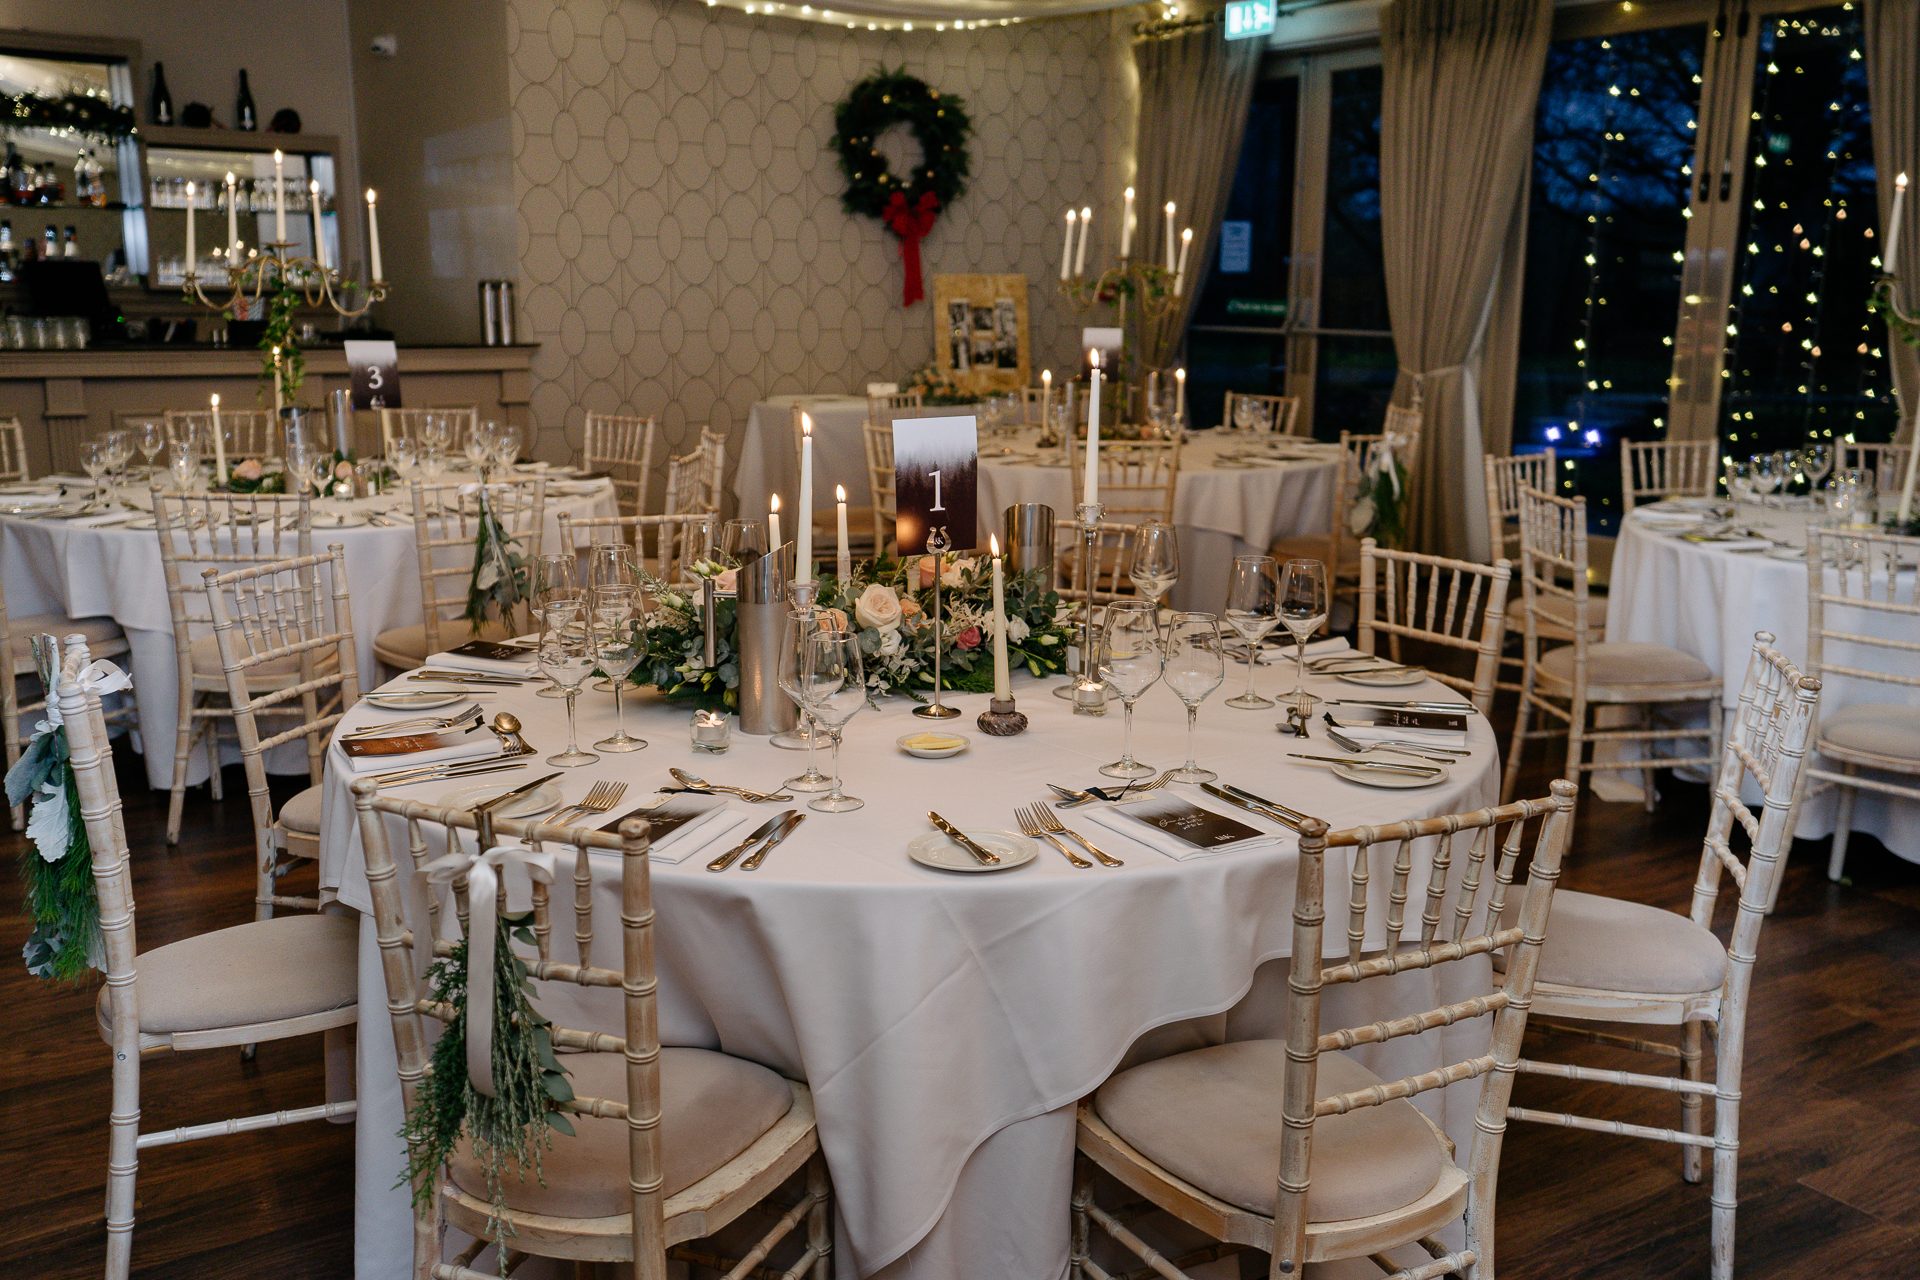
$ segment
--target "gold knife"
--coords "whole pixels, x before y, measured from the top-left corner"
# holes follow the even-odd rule
[[[1201,788],[1203,792],[1234,806],[1287,827],[1297,832],[1299,828],[1298,822],[1264,806],[1229,792],[1211,783],[1201,783]]]
[[[533,791],[548,782],[562,775],[557,771],[473,806],[471,811],[475,813],[488,812],[509,801]]]
[[[928,817],[936,827],[953,839],[984,865],[995,865],[1001,862],[1000,857],[976,843],[948,821],[933,811],[928,811]]]

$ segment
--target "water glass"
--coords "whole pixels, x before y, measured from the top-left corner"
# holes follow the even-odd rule
[[[1752,489],[1758,496],[1758,503],[1764,507],[1770,505],[1767,498],[1779,488],[1784,479],[1777,454],[1753,454],[1748,460],[1748,472]]]
[[[794,702],[803,721],[812,721],[805,697],[801,673],[811,656],[807,636],[818,628],[811,615],[795,611],[788,613],[784,631],[777,679],[782,691]],[[790,789],[808,792],[829,790],[834,780],[817,769],[816,748],[821,735],[810,727],[801,733],[806,741],[808,754],[806,772],[787,779],[783,785]]]
[[[632,671],[644,659],[647,647],[645,605],[639,587],[629,584],[606,584],[589,589],[587,619],[594,660],[611,682],[616,714],[616,732],[593,746],[608,752],[630,752],[644,748],[648,743],[625,732],[622,693]]]
[[[761,521],[735,518],[724,522],[719,549],[722,562],[729,566],[738,567],[749,559],[766,554],[766,535]]]
[[[1198,707],[1224,682],[1223,638],[1216,615],[1202,612],[1183,612],[1174,614],[1167,636],[1164,682],[1184,704],[1187,712],[1188,748],[1185,765],[1172,773],[1172,780],[1193,783],[1215,781],[1219,775],[1198,765],[1195,753],[1194,738]]]
[[[1290,697],[1294,706],[1309,707],[1318,699],[1304,691],[1304,649],[1307,642],[1326,622],[1329,614],[1329,592],[1325,564],[1319,560],[1289,560],[1284,567],[1280,590],[1279,617],[1296,642],[1297,650],[1296,686]]]
[[[168,470],[176,493],[183,495],[190,492],[199,476],[200,459],[190,439],[185,442],[176,442],[171,447]]]
[[[1134,553],[1129,572],[1130,579],[1139,595],[1156,605],[1179,577],[1180,565],[1176,534],[1174,528],[1157,520],[1143,523],[1136,531]]]
[[[569,736],[567,750],[547,757],[547,763],[562,767],[575,767],[598,761],[597,754],[580,750],[577,744],[576,704],[581,684],[594,668],[596,660],[588,626],[583,618],[570,614],[565,622],[549,625],[543,630],[537,655],[537,666],[561,691],[566,700]]]
[[[92,492],[89,501],[99,501],[102,495],[100,480],[111,468],[112,452],[104,439],[94,439],[83,443],[81,450],[81,465],[92,481]]]
[[[386,460],[397,475],[404,480],[410,477],[418,459],[418,444],[413,438],[404,434],[397,434],[388,440],[386,450]]]
[[[1247,685],[1244,693],[1226,701],[1226,705],[1242,709],[1261,709],[1273,707],[1273,701],[1254,692],[1254,670],[1262,641],[1280,622],[1278,614],[1278,564],[1272,556],[1247,556],[1234,558],[1224,618],[1247,645]]]
[[[135,445],[142,457],[146,469],[150,474],[156,470],[153,459],[166,444],[165,419],[144,418],[132,421],[128,429]]]
[[[1103,775],[1127,780],[1152,776],[1156,770],[1133,759],[1131,748],[1131,719],[1134,702],[1144,691],[1161,678],[1165,657],[1158,626],[1156,605],[1145,601],[1118,601],[1108,605],[1098,652],[1098,670],[1103,680],[1119,694],[1123,705],[1123,752],[1120,760],[1099,767]]]
[[[843,727],[866,703],[868,693],[859,639],[851,632],[840,630],[815,630],[808,634],[805,655],[796,675],[806,706],[816,722],[827,728],[832,742],[832,782],[830,792],[809,802],[809,808],[826,812],[845,812],[863,807],[865,801],[843,794],[840,767],[840,753]]]

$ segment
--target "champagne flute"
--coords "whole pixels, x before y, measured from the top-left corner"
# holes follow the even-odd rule
[[[1223,641],[1217,618],[1209,612],[1184,612],[1174,614],[1168,635],[1164,682],[1181,700],[1187,709],[1188,749],[1185,765],[1172,773],[1172,780],[1193,783],[1217,780],[1217,773],[1200,767],[1195,757],[1194,738],[1198,706],[1224,682],[1225,661],[1221,650]]]
[[[1261,709],[1273,707],[1273,701],[1254,692],[1254,672],[1261,642],[1280,623],[1277,615],[1278,565],[1272,556],[1247,556],[1234,558],[1224,618],[1247,645],[1247,686],[1244,693],[1226,701],[1226,705],[1242,709]]]
[[[843,794],[840,767],[840,751],[843,727],[865,706],[868,694],[858,636],[844,630],[822,630],[811,631],[798,677],[805,702],[815,721],[827,727],[832,741],[832,780],[830,792],[809,802],[809,808],[826,812],[845,812],[863,807],[865,801]]]
[[[801,674],[808,660],[808,616],[798,612],[790,612],[785,623],[778,676],[778,682],[783,692],[794,701],[803,719],[812,722],[811,712],[805,699],[804,684]],[[807,743],[808,763],[805,772],[785,781],[784,786],[794,790],[811,792],[827,790],[834,784],[832,778],[817,769],[816,748],[820,734],[810,727],[802,733]]]
[[[1129,571],[1130,578],[1139,595],[1158,607],[1161,599],[1178,579],[1180,568],[1179,554],[1175,530],[1163,522],[1155,520],[1141,524],[1135,534],[1134,554]]]
[[[576,556],[569,552],[543,554],[536,565],[530,586],[530,596],[533,613],[543,628],[568,622],[579,612],[583,599],[578,580]],[[548,698],[564,697],[564,690],[556,683],[550,683],[536,691],[536,696]]]
[[[1131,748],[1131,725],[1133,705],[1143,692],[1162,677],[1164,658],[1155,605],[1146,601],[1117,601],[1108,605],[1099,648],[1098,670],[1103,680],[1119,694],[1123,705],[1123,752],[1120,760],[1099,767],[1100,774],[1125,780],[1152,776],[1156,770],[1133,759]]]
[[[576,767],[597,761],[600,757],[577,746],[576,704],[581,685],[596,663],[586,620],[569,611],[564,622],[550,623],[543,630],[536,661],[543,673],[559,687],[566,700],[569,736],[567,750],[547,757],[547,763],[562,767]]]
[[[597,749],[612,752],[630,752],[644,748],[648,743],[625,732],[622,694],[629,675],[644,657],[647,648],[645,606],[638,586],[630,584],[609,584],[590,588],[587,614],[593,657],[612,685],[616,715],[616,733],[593,744]]]
[[[590,593],[599,587],[620,585],[627,586],[638,585],[629,547],[616,540],[594,543],[588,555],[585,588]],[[596,692],[617,692],[618,679],[606,679],[595,685]]]
[[[1284,566],[1278,610],[1281,621],[1294,638],[1297,646],[1297,666],[1296,687],[1290,696],[1293,706],[1308,708],[1320,699],[1304,691],[1304,649],[1307,642],[1326,622],[1329,614],[1329,595],[1325,563],[1315,560],[1290,560]]]

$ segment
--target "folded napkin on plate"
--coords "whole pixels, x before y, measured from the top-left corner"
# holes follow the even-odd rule
[[[1465,746],[1467,738],[1465,723],[1468,712],[1452,713],[1417,711],[1342,705],[1338,710],[1326,712],[1327,720],[1345,736],[1361,742],[1416,741],[1448,746]],[[1447,727],[1455,721],[1462,727]]]
[[[733,807],[724,797],[704,794],[682,793],[656,800],[621,815],[600,827],[602,831],[617,832],[621,822],[631,817],[643,817],[650,825],[649,857],[654,861],[672,864],[683,862],[701,850],[729,838],[745,838],[745,830],[755,815]]]
[[[1754,536],[1713,536],[1689,533],[1680,535],[1684,540],[1729,551],[1738,551],[1763,549],[1772,545],[1771,540],[1764,537]]]
[[[1248,814],[1223,812],[1162,790],[1119,807],[1095,807],[1083,814],[1090,821],[1178,860],[1278,847],[1291,837],[1253,825]]]
[[[480,728],[469,732],[454,731],[426,734],[358,738],[338,743],[348,770],[355,775],[422,766],[472,762],[501,756],[503,749],[500,737],[486,729]]]
[[[429,655],[423,665],[429,668],[442,667],[484,674],[518,677],[531,677],[537,675],[537,664],[532,649],[516,651],[491,641],[470,641],[451,650]],[[538,643],[538,636],[515,637],[515,642]]]

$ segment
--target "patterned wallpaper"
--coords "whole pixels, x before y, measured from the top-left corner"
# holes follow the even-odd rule
[[[737,446],[751,404],[770,393],[863,390],[867,380],[899,380],[933,351],[929,304],[902,309],[899,243],[876,221],[842,212],[841,180],[829,150],[833,106],[853,83],[880,65],[904,66],[938,89],[963,95],[975,125],[970,191],[938,220],[922,251],[930,294],[933,273],[1024,272],[1029,278],[1035,365],[1062,368],[1076,357],[1080,322],[1055,289],[1067,202],[1113,211],[1103,230],[1115,232],[1120,190],[1129,179],[1135,83],[1124,12],[959,33],[870,32],[754,15],[684,0],[508,0],[523,340],[539,341],[531,403],[538,456],[559,460],[575,454],[586,410],[656,413],[670,450],[683,453],[708,421],[728,428]],[[882,139],[897,171],[914,162],[913,143]],[[1101,222],[1089,257],[1099,257]]]

